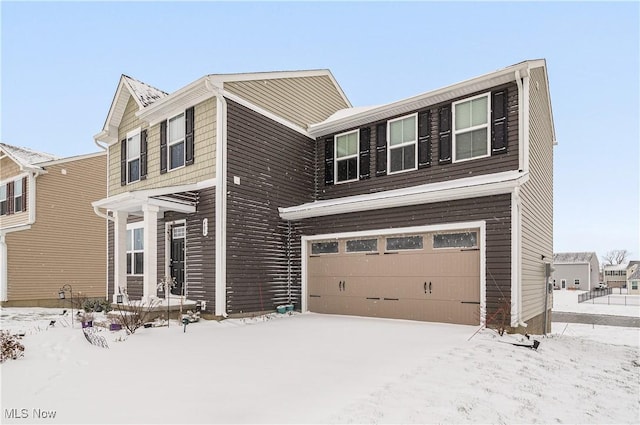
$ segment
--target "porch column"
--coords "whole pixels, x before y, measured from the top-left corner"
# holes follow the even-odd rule
[[[157,286],[158,282],[157,275],[157,246],[158,242],[157,235],[157,226],[159,207],[153,205],[145,204],[142,206],[144,229],[144,256],[143,271],[144,275],[143,280],[143,299],[149,301],[151,297],[157,297]]]
[[[112,302],[116,302],[117,294],[121,291],[126,294],[127,286],[127,230],[127,225],[128,213],[121,211],[114,211],[113,215],[114,217],[114,286]]]

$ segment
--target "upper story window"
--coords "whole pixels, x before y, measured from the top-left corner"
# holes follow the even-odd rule
[[[135,223],[127,225],[127,255],[127,275],[139,275],[143,274],[144,256],[144,229],[142,223]]]
[[[140,146],[141,148],[140,139],[140,131],[139,129],[128,134],[126,141],[126,161],[127,179],[127,183],[135,182],[140,180]]]
[[[336,172],[335,179],[336,183],[341,183],[351,181],[358,180],[359,170],[359,152],[358,148],[359,144],[359,133],[357,130],[335,136],[335,174]]]
[[[417,169],[417,158],[416,154],[417,138],[417,113],[413,115],[389,121],[388,126],[388,161],[387,168],[390,174],[404,171]]]
[[[185,165],[185,122],[184,113],[182,113],[168,120],[168,138],[167,142],[169,151],[168,160],[169,160],[168,169],[170,170],[181,167]]]
[[[22,212],[24,207],[23,190],[23,179],[19,179],[14,182],[14,212]]]
[[[8,212],[7,188],[7,186],[3,184],[3,185],[0,186],[0,215],[6,215]]]
[[[489,94],[483,94],[483,95],[457,102],[453,104],[453,116],[454,127],[453,142],[454,162],[477,158],[484,157],[489,155],[489,123],[490,119]]]

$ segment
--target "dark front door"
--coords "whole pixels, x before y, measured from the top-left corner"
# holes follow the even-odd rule
[[[175,280],[175,286],[171,289],[171,294],[176,295],[184,295],[185,265],[185,226],[180,226],[178,227],[173,227],[172,232],[170,268],[171,275]]]

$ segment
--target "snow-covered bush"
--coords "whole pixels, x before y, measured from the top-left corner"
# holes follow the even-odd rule
[[[20,341],[20,337],[15,335],[11,335],[8,331],[0,331],[0,342],[1,346],[0,363],[4,362],[5,360],[12,359],[17,359],[23,356],[24,352],[24,347]]]

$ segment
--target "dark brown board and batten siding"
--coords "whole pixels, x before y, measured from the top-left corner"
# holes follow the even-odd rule
[[[335,134],[321,136],[316,141],[316,166],[319,177],[316,181],[316,199],[321,200],[381,191],[452,180],[486,174],[515,170],[519,169],[518,124],[518,93],[516,84],[494,87],[492,92],[504,89],[508,89],[507,106],[507,147],[506,151],[483,158],[454,163],[439,164],[439,116],[438,111],[440,107],[452,103],[437,104],[427,108],[400,115],[392,116],[385,120],[372,122],[362,126],[338,132],[341,133],[367,127],[370,128],[370,143],[369,174],[372,178],[340,184],[325,184],[325,145],[327,140],[333,141]],[[409,115],[414,112],[420,112],[430,111],[430,151],[431,165],[417,170],[403,172],[391,175],[385,174],[381,175],[377,166],[377,161],[381,158],[386,159],[388,153],[380,154],[380,148],[377,148],[378,132],[378,125],[386,124],[388,120]],[[453,100],[453,102],[484,93],[489,91],[483,91],[478,93]],[[489,150],[491,153],[491,141],[489,141]],[[382,169],[386,169],[386,164],[382,164]]]
[[[228,101],[227,118],[227,167],[227,313],[232,314],[272,310],[277,305],[288,302],[290,293],[294,302],[299,306],[301,285],[299,235],[290,242],[289,233],[294,231],[293,225],[279,217],[278,207],[288,207],[312,201],[315,174],[313,140],[232,101]],[[297,254],[294,259],[288,254],[294,250]],[[234,183],[234,178],[240,178],[239,184]]]
[[[487,318],[491,317],[504,301],[510,301],[511,277],[511,201],[510,194],[484,197],[436,203],[359,212],[305,219],[295,224],[307,235],[361,231],[474,221],[486,220],[486,278]]]

